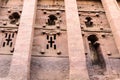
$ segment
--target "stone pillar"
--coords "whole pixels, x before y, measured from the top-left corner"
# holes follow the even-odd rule
[[[37,0],[24,0],[23,10],[22,12],[20,24],[18,33],[15,46],[15,53],[14,51],[12,61],[8,77],[3,79],[0,79],[1,80],[30,80],[30,68],[31,54],[31,50],[33,49],[31,49],[33,37],[33,26],[35,19],[35,15],[37,3]]]
[[[107,17],[112,31],[115,41],[117,47],[120,54],[120,9],[116,1],[117,0],[101,0],[106,13],[106,15]],[[111,44],[111,46],[112,46],[112,45]]]
[[[86,61],[84,47],[83,41],[81,33],[80,24],[78,13],[76,0],[65,0],[65,4],[66,16],[67,29],[68,41],[68,50],[69,54],[70,70],[70,75],[69,73],[70,77],[69,75],[70,79],[68,80],[88,80],[89,78],[88,79],[88,74],[86,66]]]
[[[0,7],[2,4],[2,0],[0,0]]]

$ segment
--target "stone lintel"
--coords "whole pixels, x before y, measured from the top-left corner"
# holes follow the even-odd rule
[[[80,27],[80,23],[78,13],[76,0],[65,0],[65,4],[66,16],[67,29],[68,41],[68,51],[69,55],[70,69],[70,73],[69,75],[70,79],[68,80],[89,80],[88,74],[86,66],[86,60],[84,46],[82,36]]]

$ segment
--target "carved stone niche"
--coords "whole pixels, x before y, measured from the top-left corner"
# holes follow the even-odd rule
[[[85,49],[86,53],[90,53],[89,49],[90,51],[89,45],[88,45],[90,41],[88,41],[87,37],[88,39],[88,36],[92,35],[96,35],[99,40],[100,45],[103,55],[104,53],[104,58],[105,56],[110,57],[116,58],[120,57],[119,53],[114,40],[112,33],[106,33],[102,32],[104,33],[100,32],[98,33],[96,32],[84,32],[85,36],[83,37],[85,46]],[[110,56],[109,54],[110,52]],[[109,52],[109,53],[108,54],[108,52]]]
[[[79,14],[81,25],[84,29],[88,30],[97,31],[101,31],[102,29],[102,31],[106,30],[110,30],[110,27],[107,20],[106,16],[104,12],[79,12]],[[103,29],[101,28],[104,27]]]
[[[3,15],[4,16],[0,15],[0,27],[18,27],[19,25],[19,23],[21,15],[21,10],[19,11],[8,11],[8,13]],[[5,12],[6,12],[6,11],[5,10]],[[2,11],[2,13],[3,13],[3,12]]]
[[[88,72],[90,77],[90,80],[98,79],[102,80],[106,80],[105,76],[106,78],[108,76],[108,78],[108,79],[112,79],[110,78],[113,77],[113,76],[109,76],[108,75],[112,75],[115,73],[109,73],[109,72],[114,70],[114,71],[118,73],[116,74],[119,75],[118,72],[119,74],[119,69],[118,69],[120,61],[120,56],[114,40],[112,33],[96,32],[84,32],[83,41],[84,41],[86,58]],[[116,76],[115,74],[114,77],[115,76]]]
[[[66,29],[66,23],[65,18],[66,20],[65,15],[65,11],[61,10],[60,11],[56,10],[55,11],[53,10],[37,10],[36,24],[37,27],[47,29],[58,29],[56,28]]]
[[[102,8],[102,4],[100,0],[77,0],[78,10],[81,11],[104,11],[103,6]]]
[[[66,31],[58,30],[49,30],[35,29],[35,31],[33,43],[33,50],[32,55],[45,56],[68,56],[68,52],[67,41],[67,35]]]
[[[2,0],[1,4],[0,17],[0,27],[18,27],[19,25],[20,16],[22,12],[22,10],[23,4],[22,6],[23,2],[24,1],[18,0]]]
[[[47,29],[66,29],[66,21],[65,14],[64,5],[64,1],[62,0],[54,0],[48,1],[50,0],[38,0],[37,11],[36,19],[35,24],[36,22],[36,27]]]
[[[8,28],[6,29],[0,28],[0,54],[13,54],[14,50],[14,47],[17,33],[17,29],[12,29]]]

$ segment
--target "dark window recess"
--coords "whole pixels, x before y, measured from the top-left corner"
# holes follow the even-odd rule
[[[12,33],[12,38],[14,38],[14,33]]]
[[[6,43],[4,41],[3,43],[3,47],[5,47]]]
[[[49,35],[47,35],[47,40],[49,40]]]
[[[50,39],[48,42],[50,45],[50,47],[52,47],[54,43],[53,39],[52,38],[51,36]]]
[[[14,52],[14,48],[9,52],[13,53]]]
[[[56,49],[56,43],[55,45],[56,35],[52,35],[52,36],[47,35],[47,38],[48,42],[46,46],[46,50],[47,49],[51,48]]]
[[[12,41],[11,37],[11,34],[9,34],[9,37],[5,40],[7,41],[7,45],[10,45],[8,44]]]
[[[57,17],[53,15],[51,15],[47,16],[49,17],[47,24],[50,25],[55,25],[56,23],[55,22],[57,19]]]
[[[7,38],[8,33],[5,33],[5,38]]]
[[[56,40],[56,34],[54,34],[54,40]]]
[[[17,21],[18,23],[18,21],[20,18],[20,14],[17,12],[12,13],[9,17],[10,21],[11,24],[15,24]]]
[[[92,19],[93,18],[89,17],[84,18],[87,20],[85,21],[86,27],[93,27],[93,24]]]
[[[47,43],[46,48],[47,49],[49,49],[49,45]]]
[[[11,41],[10,46],[11,48],[13,44],[13,43]]]
[[[90,46],[90,50],[92,57],[91,55],[92,59],[91,57],[92,63],[94,65],[98,65],[102,67],[100,68],[105,68],[106,66],[105,61],[103,55],[103,54],[100,47],[100,43],[96,42],[98,41],[98,39],[96,35],[91,35],[89,36],[88,37],[88,41],[90,41],[89,48]]]
[[[56,49],[56,43],[54,46],[54,49]]]

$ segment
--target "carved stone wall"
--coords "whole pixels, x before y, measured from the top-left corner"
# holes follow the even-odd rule
[[[21,0],[1,0],[0,11],[0,70],[1,74],[0,72],[0,77],[6,77],[8,75],[10,67],[12,56],[12,55],[14,52],[16,39],[18,31],[20,19],[22,12],[23,1]]]
[[[120,27],[119,29],[120,21],[120,0],[0,0],[0,80],[120,80],[120,44],[119,39],[120,41]]]
[[[34,29],[33,47],[32,52],[33,58],[32,56],[31,71],[31,80],[64,80],[68,79],[69,69],[69,61],[68,51],[67,32],[65,16],[64,1],[54,1],[40,0],[39,2],[38,0],[37,8],[36,19]]]
[[[82,32],[83,40],[85,45],[86,57],[88,72],[91,80],[97,80],[95,79],[104,80],[113,80],[117,78],[116,75],[119,75],[119,71],[120,69],[118,68],[119,66],[118,62],[120,61],[119,58],[120,56],[116,45],[114,39],[111,29],[109,24],[103,7],[101,1],[97,1],[93,0],[94,1],[89,1],[85,0],[87,1],[77,1],[79,13],[80,20]],[[113,65],[114,63],[114,67]],[[118,77],[119,79],[119,76]]]

